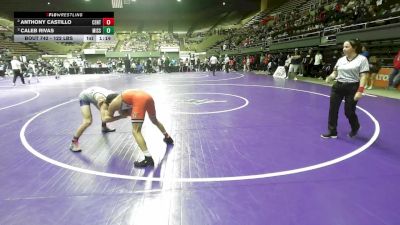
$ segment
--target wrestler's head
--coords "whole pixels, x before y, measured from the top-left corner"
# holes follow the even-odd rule
[[[119,94],[115,93],[114,93],[107,95],[105,102],[108,106]]]

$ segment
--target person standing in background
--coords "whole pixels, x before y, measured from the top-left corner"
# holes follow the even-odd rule
[[[130,55],[128,54],[126,54],[126,56],[124,60],[125,73],[127,73],[127,74],[131,72],[131,66]]]
[[[0,75],[1,79],[4,79],[6,70],[6,65],[3,61],[3,60],[0,59]]]
[[[314,59],[313,72],[312,77],[320,77],[320,71],[322,68],[322,63],[323,57],[320,51],[321,50],[317,50],[317,52],[315,56],[314,55]]]
[[[299,71],[299,69],[301,62],[302,59],[300,54],[299,53],[298,49],[296,48],[293,55],[292,55],[290,59],[290,63],[288,71],[288,73],[287,77],[290,78],[291,76],[292,73],[293,75],[293,79],[296,80],[297,80],[297,76]]]
[[[32,77],[35,76],[36,78],[37,83],[39,83],[40,82],[38,77],[38,73],[37,64],[32,60],[30,60],[28,66],[28,70],[27,70],[29,75],[28,84],[32,83],[31,82]]]
[[[289,79],[289,67],[291,64],[291,55],[289,54],[288,53],[284,64],[285,71],[285,75],[286,73],[285,79]]]
[[[362,52],[360,54],[364,56],[369,60],[370,54],[366,47],[366,46],[363,45],[362,48]]]
[[[308,52],[303,59],[304,72],[303,75],[304,76],[306,77],[311,76],[311,70],[314,60],[314,58],[312,54],[312,49],[311,47],[308,51]],[[335,62],[336,64],[336,61]]]
[[[381,65],[377,57],[375,56],[371,56],[369,60],[370,73],[368,78],[368,82],[367,83],[366,88],[370,90],[371,89],[373,88],[377,73],[378,73],[381,67]]]
[[[228,55],[226,53],[224,60],[224,68],[226,73],[229,73],[229,63],[230,59]]]
[[[397,76],[399,72],[400,68],[400,49],[399,49],[396,56],[394,57],[393,62],[393,68],[392,72],[389,76],[389,81],[388,88],[392,87],[396,88],[400,83],[400,77]],[[394,78],[399,77],[396,79]]]
[[[210,58],[210,68],[213,74],[213,76],[215,76],[215,72],[217,65],[218,61],[217,56],[216,58],[213,54]]]

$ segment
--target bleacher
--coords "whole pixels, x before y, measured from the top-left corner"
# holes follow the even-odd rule
[[[228,35],[226,39],[221,41],[208,50],[212,52],[223,50],[223,45],[228,45],[228,50],[236,50],[241,48],[258,47],[268,49],[269,44],[298,40],[313,37],[321,37],[324,39],[321,45],[332,45],[336,44],[336,34],[339,30],[343,31],[343,28],[350,29],[358,29],[355,24],[367,21],[376,21],[376,26],[393,22],[391,21],[381,21],[379,25],[379,19],[384,19],[396,14],[399,9],[387,9],[394,6],[389,1],[385,2],[381,5],[374,7],[377,15],[369,16],[370,11],[366,12],[367,17],[362,14],[353,14],[354,10],[364,7],[365,9],[372,5],[366,5],[360,6],[351,1],[341,7],[345,9],[341,13],[339,18],[335,7],[340,3],[334,0],[297,0],[293,1],[288,1],[276,8],[261,12],[254,16],[241,28],[237,30],[234,34]],[[349,28],[345,27],[350,24]],[[400,4],[397,4],[400,9]]]
[[[118,44],[118,40],[113,40],[115,41],[104,42],[94,43],[90,43],[90,44],[89,48],[92,49],[107,49],[109,51],[114,51],[116,47]]]
[[[150,42],[150,35],[147,33],[132,33],[128,34],[120,35],[118,37],[121,43],[118,47],[117,51],[126,52],[131,51],[135,51],[142,52],[150,50],[149,48]]]
[[[13,55],[36,55],[40,54],[40,51],[31,47],[25,43],[21,43],[15,42],[12,40],[12,36],[5,35],[4,33],[0,33],[0,46],[5,49],[8,49],[8,52]]]

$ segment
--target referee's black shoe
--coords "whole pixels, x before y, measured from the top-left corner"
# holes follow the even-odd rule
[[[321,134],[321,138],[326,138],[324,139],[331,138],[337,138],[337,133],[331,132],[327,132],[329,133]]]
[[[145,159],[141,161],[135,161],[134,163],[134,167],[141,168],[147,167],[149,166],[154,167],[154,159],[153,161],[152,157],[145,156]]]

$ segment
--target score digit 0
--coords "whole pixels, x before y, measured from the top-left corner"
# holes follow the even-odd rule
[[[114,34],[114,27],[103,27],[103,34],[111,35]]]
[[[114,26],[114,18],[103,18],[103,26]]]

